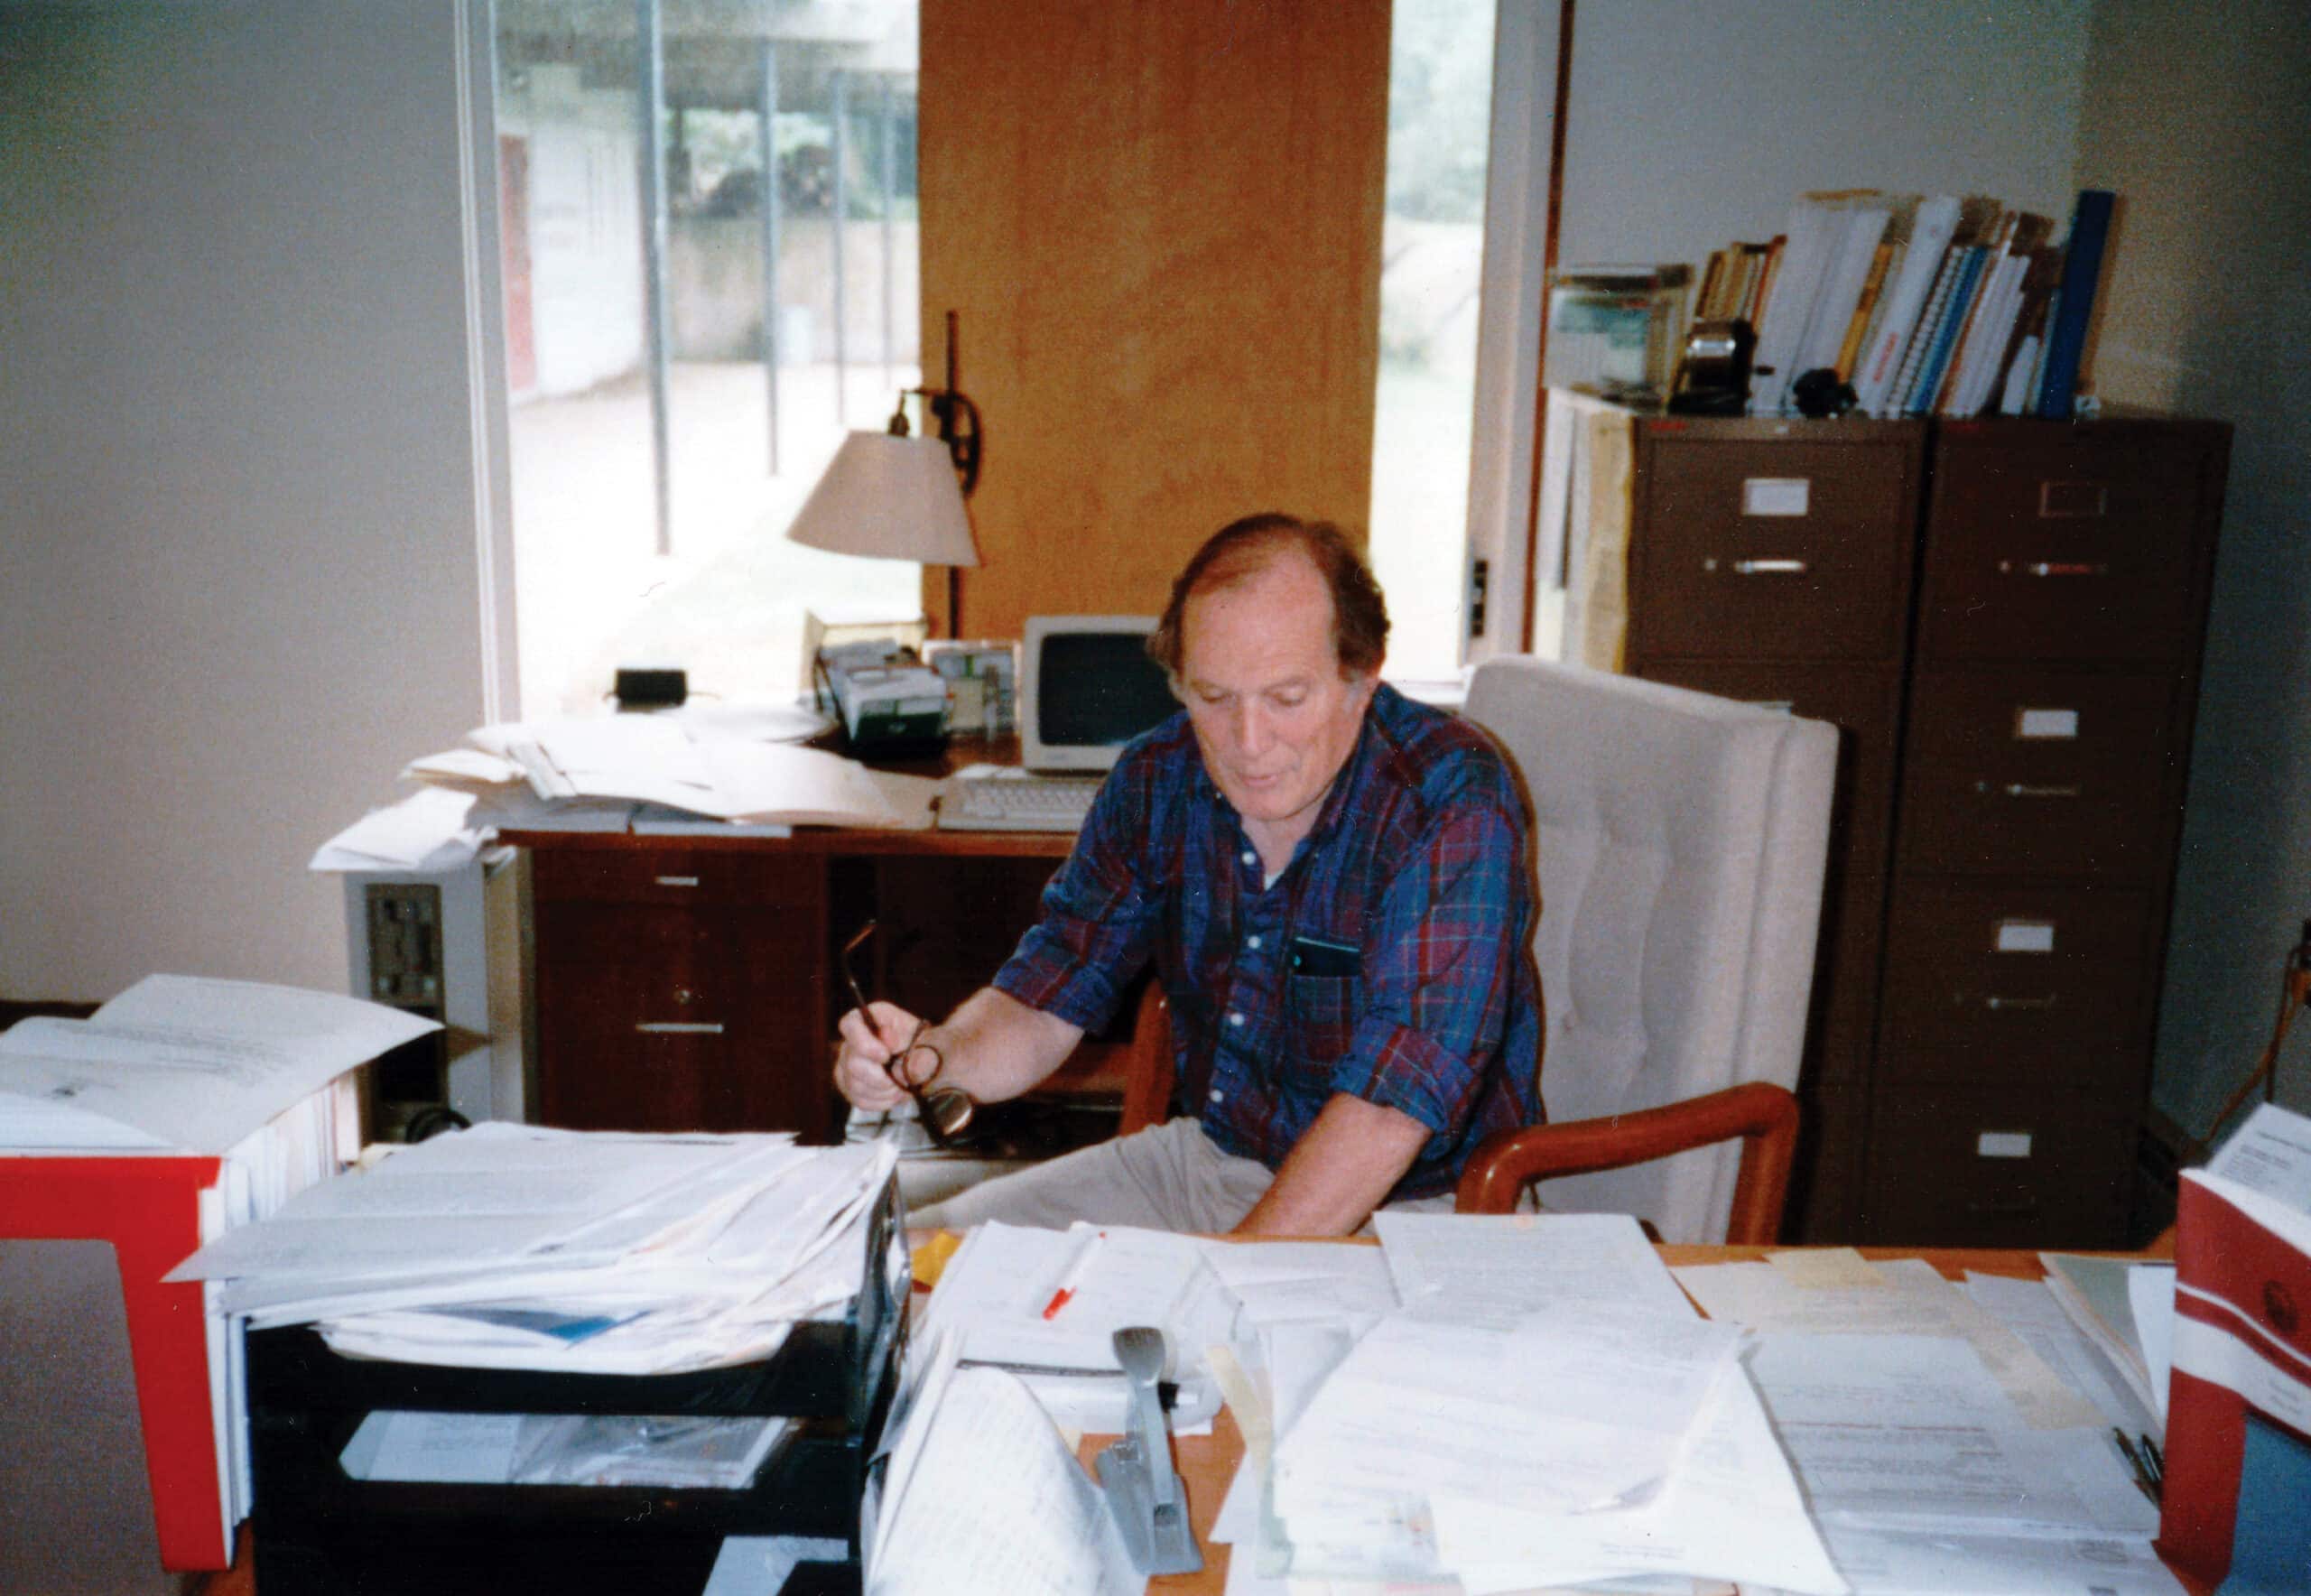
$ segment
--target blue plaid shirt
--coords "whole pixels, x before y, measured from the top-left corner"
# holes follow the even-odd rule
[[[1316,822],[1272,887],[1236,812],[1206,773],[1185,713],[1176,715],[1127,747],[1097,798],[1072,854],[1044,893],[1042,916],[992,982],[1006,994],[1091,1031],[1105,1025],[1151,956],[1169,999],[1177,1070],[1174,1111],[1194,1113],[1220,1148],[1276,1166],[1332,1094],[1345,1092],[1415,1118],[1432,1133],[1390,1200],[1450,1192],[1469,1153],[1488,1135],[1542,1120],[1537,1082],[1542,997],[1527,944],[1537,911],[1518,791],[1504,758],[1473,724],[1406,699],[1383,683]]]

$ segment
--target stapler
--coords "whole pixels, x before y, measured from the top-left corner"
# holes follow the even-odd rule
[[[1124,1437],[1100,1452],[1095,1461],[1100,1480],[1126,1548],[1137,1570],[1151,1575],[1197,1572],[1204,1565],[1188,1519],[1184,1490],[1173,1466],[1168,1429],[1157,1390],[1165,1359],[1165,1342],[1161,1330],[1145,1326],[1119,1328],[1112,1334],[1114,1351],[1130,1386],[1129,1426]]]

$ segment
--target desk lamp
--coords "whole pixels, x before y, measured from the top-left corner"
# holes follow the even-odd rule
[[[957,387],[957,316],[947,312],[945,386],[903,389],[885,432],[850,431],[786,533],[790,541],[823,550],[867,557],[901,559],[948,569],[948,636],[960,636],[960,568],[980,565],[965,505],[977,482],[980,461],[980,432],[978,408]],[[906,408],[909,397],[922,400],[936,436],[912,436]]]

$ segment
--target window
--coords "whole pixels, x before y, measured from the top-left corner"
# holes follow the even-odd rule
[[[1393,617],[1389,675],[1434,679],[1453,675],[1466,659],[1519,649],[1525,627],[1526,539],[1532,478],[1542,255],[1559,8],[1542,0],[1397,0],[1394,9],[1370,549]],[[1471,609],[1471,568],[1482,561],[1488,578],[1481,634]]]
[[[654,41],[636,8],[574,0],[497,0],[496,97],[512,521],[522,710],[532,717],[598,707],[618,664],[679,664],[690,672],[694,692],[788,701],[801,685],[803,616],[911,617],[921,608],[914,565],[850,558],[788,544],[782,534],[849,428],[880,426],[900,389],[918,381],[914,71],[917,25],[914,0],[849,0],[840,6],[665,7]],[[643,85],[656,77],[654,129]]]

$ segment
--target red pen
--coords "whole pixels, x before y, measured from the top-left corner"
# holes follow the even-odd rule
[[[1042,1317],[1047,1321],[1052,1319],[1072,1299],[1093,1257],[1105,1237],[1105,1230],[1094,1231],[1076,1255],[1042,1312]]]

